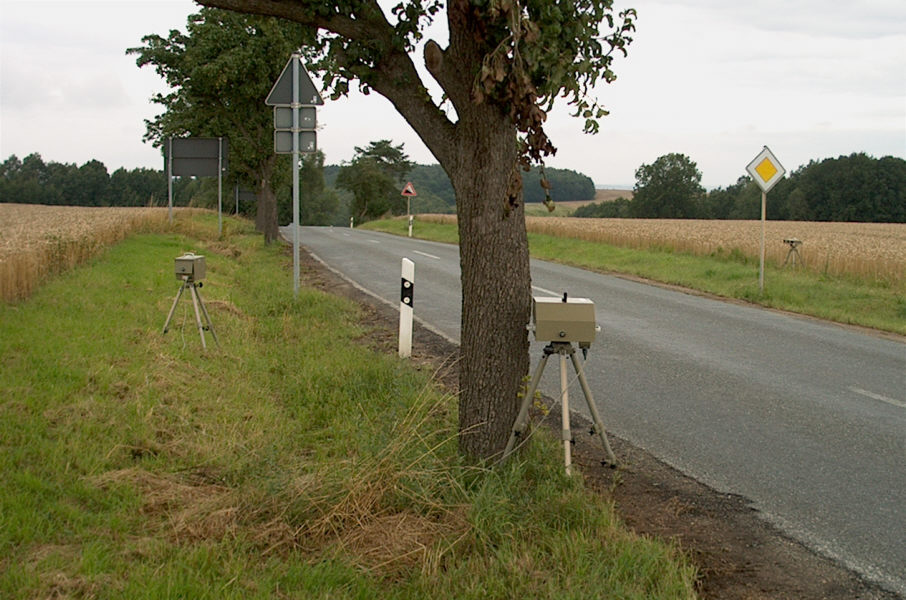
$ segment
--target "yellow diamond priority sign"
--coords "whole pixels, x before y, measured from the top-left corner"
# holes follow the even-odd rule
[[[746,169],[765,194],[784,177],[786,171],[779,162],[768,147],[764,145],[764,148],[749,164]]]

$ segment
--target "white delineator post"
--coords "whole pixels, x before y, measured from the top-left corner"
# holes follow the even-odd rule
[[[401,288],[400,311],[399,340],[399,354],[400,358],[407,358],[411,356],[412,344],[413,320],[414,280],[414,262],[407,258],[403,258],[401,268]]]

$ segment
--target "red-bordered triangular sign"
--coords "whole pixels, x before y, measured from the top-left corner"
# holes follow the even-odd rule
[[[401,193],[404,196],[408,196],[412,197],[417,196],[413,183],[411,181],[406,184]]]

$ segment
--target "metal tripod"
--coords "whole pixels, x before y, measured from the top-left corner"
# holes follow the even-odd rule
[[[219,347],[219,341],[213,328],[210,318],[199,293],[198,288],[202,287],[202,283],[194,281],[191,277],[183,277],[183,282],[172,305],[163,328],[163,334],[167,333],[171,321],[182,294],[188,287],[193,302],[196,324],[199,331],[203,348],[206,349],[204,330],[210,330],[215,342]],[[204,324],[203,324],[199,310],[199,305],[204,318]]]
[[[802,241],[795,238],[790,238],[782,240],[790,248],[782,266],[786,266],[788,262],[794,267],[800,266],[804,266],[804,262],[798,249],[802,244]]]
[[[562,435],[566,473],[571,475],[571,450],[572,438],[570,428],[568,393],[567,356],[571,359],[575,371],[577,375],[593,420],[593,427],[589,433],[593,436],[596,432],[602,441],[608,462],[613,468],[618,464],[609,444],[600,415],[596,407],[581,364],[575,354],[575,349],[571,342],[552,342],[543,349],[543,356],[534,373],[529,387],[525,395],[503,455],[504,460],[513,451],[517,438],[521,437],[528,424],[528,411],[548,360],[552,354],[560,354],[561,409],[562,417]]]

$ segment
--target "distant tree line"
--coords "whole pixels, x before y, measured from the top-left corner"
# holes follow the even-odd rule
[[[419,195],[412,199],[411,209],[415,213],[455,211],[455,198],[449,179],[439,165],[412,164],[400,146],[381,140],[358,149],[355,159],[343,165],[325,165],[323,152],[305,156],[300,174],[300,222],[315,225],[346,225],[352,216],[358,223],[388,214],[405,214],[406,204],[400,193],[404,181],[412,181]],[[859,153],[805,164],[775,186],[768,196],[767,217],[772,220],[906,222],[906,161],[893,157],[875,158]],[[35,152],[21,160],[13,154],[0,165],[0,202],[35,204],[92,206],[161,206],[167,204],[167,183],[164,171],[146,168],[118,169],[111,174],[101,161],[92,160],[82,164],[46,162]],[[632,197],[591,204],[577,209],[573,216],[604,218],[657,218],[760,219],[760,188],[747,176],[740,177],[734,185],[706,192],[700,183],[701,175],[695,163],[683,154],[668,154],[638,169]],[[215,178],[182,178],[174,178],[174,205],[213,208],[217,207],[217,187]],[[565,169],[545,169],[556,201],[593,199],[595,186],[587,176]],[[278,170],[272,183],[277,200],[280,224],[292,221],[291,184],[288,168]],[[537,171],[524,174],[525,199],[544,199]],[[224,189],[224,211],[233,212],[232,182]],[[254,218],[257,203],[242,201],[239,213]]]
[[[794,171],[771,190],[767,200],[767,218],[771,220],[877,222],[906,223],[906,160],[889,156],[876,159],[861,152],[847,156],[811,162]],[[659,157],[652,165],[643,165],[637,170],[632,199],[621,198],[615,201],[587,205],[576,210],[573,216],[599,218],[687,218],[710,219],[760,219],[761,190],[749,176],[742,176],[731,186],[706,192],[700,183],[701,175],[693,161],[684,155],[675,153]]]
[[[33,204],[92,206],[142,206],[166,204],[168,192],[165,174],[159,170],[140,168],[129,170],[121,168],[109,174],[104,164],[96,160],[91,160],[78,167],[75,163],[44,162],[40,154],[33,153],[20,160],[16,155],[12,155],[0,165],[0,202]],[[187,181],[181,185],[185,187],[191,182]]]
[[[342,165],[325,165],[323,152],[304,155],[300,172],[300,223],[308,225],[346,225],[352,216],[359,223],[389,214],[397,215],[406,213],[406,200],[400,193],[406,181],[412,181],[419,195],[411,200],[412,213],[455,212],[455,196],[450,180],[439,165],[421,165],[410,162],[401,145],[395,146],[388,140],[379,140],[357,150],[354,160]],[[103,163],[94,159],[80,166],[72,163],[45,162],[39,154],[33,153],[21,160],[13,154],[0,167],[0,202],[35,204],[90,206],[161,206],[167,204],[168,194],[165,171],[145,168],[128,170],[121,168],[110,174]],[[215,178],[183,178],[174,178],[174,205],[217,208],[217,187]],[[594,185],[589,177],[571,170],[548,168],[546,172],[555,200],[586,200],[594,197]],[[276,198],[279,223],[284,224],[292,221],[292,193],[289,163],[285,161],[271,176],[270,183]],[[538,172],[534,170],[523,175],[526,201],[542,201],[544,196]],[[232,175],[224,182],[223,201],[225,212],[235,212]],[[243,199],[239,203],[239,213],[252,218],[256,216],[257,202]]]

